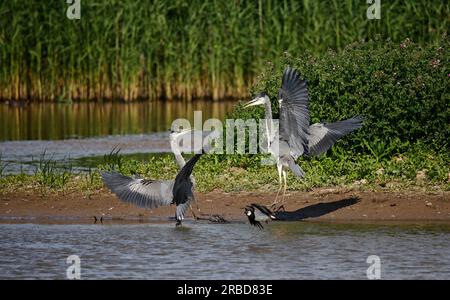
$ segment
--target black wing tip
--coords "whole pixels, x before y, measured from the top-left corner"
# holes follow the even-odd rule
[[[176,177],[174,182],[178,182],[180,180],[187,178],[192,174],[193,170],[194,167],[197,162],[204,153],[202,150],[202,153],[195,154],[183,167],[179,172]]]
[[[355,116],[347,120],[348,121],[352,123],[355,127],[355,129],[358,129],[362,127],[366,119],[364,116],[358,115],[360,116]]]
[[[288,80],[297,80],[301,82],[307,82],[306,79],[301,79],[301,74],[299,70],[288,65],[285,69],[283,73],[283,81]]]
[[[356,116],[355,116],[351,118],[350,119],[350,120],[354,120],[360,122],[364,122],[366,119],[366,117],[362,115],[358,115]]]

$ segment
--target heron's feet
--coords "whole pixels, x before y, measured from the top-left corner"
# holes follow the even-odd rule
[[[278,206],[279,202],[275,200],[270,206],[271,210],[273,210]]]
[[[177,220],[176,224],[174,225],[177,227],[181,226],[182,225],[182,221],[181,220]]]
[[[282,203],[273,203],[270,208],[271,208],[271,210],[275,213],[282,211],[284,212],[285,210],[284,204]]]
[[[274,212],[281,212],[279,211],[285,212],[285,208],[283,204],[279,206]]]
[[[198,218],[197,216],[192,210],[192,213],[194,220],[200,220],[199,216]]]

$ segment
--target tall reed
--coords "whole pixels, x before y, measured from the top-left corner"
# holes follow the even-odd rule
[[[0,2],[0,99],[58,100],[77,99],[138,99],[210,97],[214,99],[247,96],[247,89],[267,62],[276,63],[283,52],[288,51],[295,55],[304,51],[323,52],[330,48],[338,51],[348,44],[360,39],[371,39],[378,35],[398,42],[408,37],[422,44],[436,42],[449,27],[450,2],[442,0],[382,1],[380,21],[366,19],[367,2],[362,0],[330,1],[259,0],[255,1],[233,0],[149,1],[125,0],[81,1],[81,20],[66,19],[67,3],[63,0],[42,1],[34,0],[6,0]]]

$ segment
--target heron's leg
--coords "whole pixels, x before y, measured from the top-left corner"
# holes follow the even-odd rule
[[[280,192],[282,188],[282,166],[283,165],[279,164],[277,166],[279,178],[279,188],[277,192],[276,197],[274,201],[271,206],[272,207],[274,207],[278,202],[278,197]]]
[[[286,171],[283,170],[284,187],[282,199],[281,204],[278,209],[279,211],[282,207],[284,211],[284,208],[285,196],[287,188],[287,175]]]
[[[200,213],[200,209],[198,203],[197,198],[195,198],[196,208],[197,212]]]
[[[195,220],[196,220],[200,219],[197,217],[191,204],[189,206],[192,214]]]
[[[189,206],[192,214],[195,220],[199,220],[199,216],[198,218],[196,214],[195,214],[191,203],[194,202],[196,203],[197,212],[199,213],[200,211],[198,205],[197,198],[194,196],[192,196],[192,200],[191,198]]]

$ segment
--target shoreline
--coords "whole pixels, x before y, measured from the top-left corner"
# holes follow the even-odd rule
[[[378,224],[407,223],[413,224],[432,223],[450,223],[450,192],[446,191],[435,192],[409,191],[394,192],[347,190],[335,188],[322,188],[306,192],[292,191],[286,195],[285,211],[275,214],[282,221],[299,221],[337,223],[374,223]],[[120,201],[115,196],[104,189],[89,194],[77,191],[65,192],[54,192],[43,195],[35,190],[17,191],[9,191],[0,194],[0,223],[75,224],[89,224],[94,222],[96,217],[99,225],[101,217],[104,223],[160,223],[173,222],[174,207],[161,207],[153,210],[140,208]],[[200,211],[196,213],[202,222],[218,221],[213,215],[218,215],[231,223],[239,223],[248,222],[243,210],[246,205],[253,203],[258,203],[269,206],[275,197],[276,193],[251,192],[227,193],[220,191],[206,193],[195,193]],[[192,212],[188,211],[185,222],[193,222]],[[194,202],[194,211],[196,206]]]

